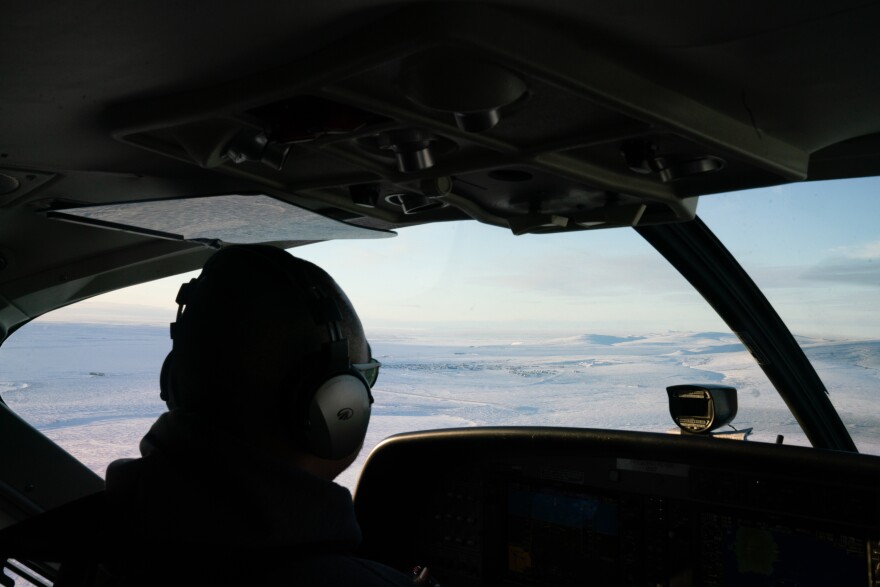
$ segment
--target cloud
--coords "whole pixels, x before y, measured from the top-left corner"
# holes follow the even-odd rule
[[[839,247],[830,250],[829,256],[811,265],[800,264],[769,266],[760,266],[746,269],[762,289],[802,288],[814,288],[817,282],[875,287],[880,286],[880,240],[858,245]]]
[[[134,303],[124,303],[109,301],[105,298],[98,297],[87,300],[56,310],[41,317],[41,321],[56,322],[68,322],[98,324],[138,324],[165,325],[174,320],[176,312],[176,306],[161,307],[153,305]]]
[[[861,260],[875,260],[880,261],[880,239],[872,242],[852,246],[838,247],[832,250],[832,253],[843,258]]]
[[[880,286],[880,239],[869,242],[850,246],[837,247],[831,250],[831,256],[806,270],[801,276],[804,280],[876,287]]]
[[[824,261],[807,270],[803,275],[804,280],[829,282],[868,286],[880,287],[880,260],[876,261],[869,258],[864,259],[854,258],[833,258]]]

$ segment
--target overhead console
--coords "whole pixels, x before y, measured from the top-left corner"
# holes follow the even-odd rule
[[[728,586],[733,585],[880,585],[880,458],[796,447],[647,433],[548,428],[474,428],[399,435],[384,442],[370,455],[356,491],[355,507],[364,534],[363,555],[402,569],[425,565],[442,585],[557,586],[593,584],[600,585]]]
[[[596,52],[590,41],[526,14],[458,3],[412,6],[285,67],[213,87],[114,107],[109,112],[119,140],[184,161],[255,182],[255,187],[342,219],[372,218],[377,228],[436,220],[470,218],[505,227],[518,234],[687,221],[695,216],[697,195],[768,185],[806,178],[809,153],[757,126],[738,98],[734,111],[707,96],[681,92],[664,85],[664,75],[641,72],[620,56]]]

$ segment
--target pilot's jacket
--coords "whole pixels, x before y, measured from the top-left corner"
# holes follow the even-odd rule
[[[107,468],[107,499],[121,540],[136,546],[131,554],[111,569],[123,584],[166,584],[183,583],[334,585],[412,585],[412,579],[383,565],[354,556],[361,537],[349,491],[264,454],[206,424],[196,416],[177,410],[163,414],[140,443],[142,458],[116,461]]]

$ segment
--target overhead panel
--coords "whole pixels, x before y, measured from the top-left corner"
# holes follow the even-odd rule
[[[406,7],[388,19],[283,68],[198,91],[119,106],[112,111],[120,140],[219,172],[255,181],[288,199],[396,224],[470,218],[524,232],[549,232],[687,221],[695,216],[697,195],[777,184],[806,178],[809,154],[757,127],[747,111],[730,112],[697,96],[683,94],[592,47],[588,38],[570,36],[535,20],[489,7],[457,4]]]

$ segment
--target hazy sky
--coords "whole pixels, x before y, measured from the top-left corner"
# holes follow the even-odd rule
[[[404,229],[393,239],[328,242],[297,249],[294,253],[326,268],[350,295],[368,329],[396,328],[437,329],[441,327],[525,331],[543,329],[564,332],[626,334],[680,330],[727,330],[723,323],[685,281],[632,229],[616,229],[541,236],[514,236],[505,230],[468,221]],[[880,179],[804,184],[703,197],[697,211],[746,268],[796,334],[880,338]],[[53,320],[168,322],[174,319],[176,287],[189,276],[181,276],[99,297],[53,314]]]

